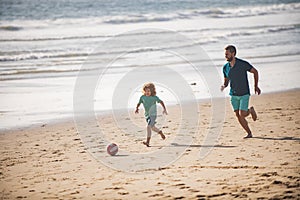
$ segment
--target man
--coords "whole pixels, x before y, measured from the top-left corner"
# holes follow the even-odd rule
[[[221,92],[227,87],[230,81],[230,87],[231,103],[237,118],[239,122],[244,129],[247,133],[247,136],[243,138],[252,138],[252,133],[248,125],[246,118],[250,113],[253,120],[256,121],[257,115],[253,107],[248,108],[249,103],[250,93],[249,84],[247,76],[247,72],[254,73],[254,86],[255,92],[260,96],[261,91],[258,85],[258,72],[252,65],[245,61],[236,57],[236,49],[234,45],[230,45],[225,48],[225,57],[228,62],[223,66],[224,81],[224,85],[221,86]]]

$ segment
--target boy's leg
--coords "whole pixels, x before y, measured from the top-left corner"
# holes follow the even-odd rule
[[[155,123],[156,117],[157,116],[152,116],[154,117],[150,117],[150,123],[149,124],[151,125],[151,129],[159,134],[164,141],[165,137],[165,136],[162,131],[158,129],[155,125],[156,121]]]
[[[154,125],[151,127],[152,130],[158,133],[161,131]]]
[[[151,125],[149,124],[151,124],[151,120],[149,116],[146,120],[147,122],[147,138],[145,143],[145,141],[142,143],[148,147],[150,146],[151,135],[152,133],[151,129]]]
[[[164,141],[166,137],[165,136],[162,131],[159,131],[158,133],[161,137]]]
[[[151,138],[152,131],[151,130],[151,126],[149,125],[147,125],[147,138]]]
[[[149,125],[147,125],[147,137],[146,142],[144,142],[142,143],[148,147],[150,146],[151,132],[151,126]]]
[[[165,135],[163,134],[162,130],[160,130],[156,127],[154,126],[156,125],[152,126],[152,130],[156,132],[160,135],[163,140],[165,139]]]

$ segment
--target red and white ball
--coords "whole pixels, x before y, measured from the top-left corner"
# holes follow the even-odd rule
[[[107,148],[107,153],[112,156],[116,155],[118,151],[118,147],[117,144],[113,143],[112,143],[108,145]]]

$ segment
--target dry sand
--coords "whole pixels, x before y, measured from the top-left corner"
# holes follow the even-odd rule
[[[80,138],[73,121],[57,124],[47,124],[40,127],[34,127],[0,133],[0,148],[1,152],[0,175],[0,199],[236,199],[300,199],[300,90],[284,92],[251,97],[251,105],[255,105],[258,115],[258,119],[255,123],[248,117],[249,124],[255,137],[251,139],[242,139],[246,134],[239,125],[231,109],[229,99],[226,99],[226,114],[220,138],[208,156],[203,159],[199,159],[199,149],[210,147],[202,144],[207,130],[212,129],[209,122],[211,109],[210,102],[205,102],[200,104],[199,114],[200,118],[198,129],[182,125],[183,129],[194,131],[193,142],[176,161],[166,166],[137,173],[128,173],[112,169],[104,165],[92,156]],[[108,133],[106,137],[117,142],[120,148],[133,153],[150,153],[166,146],[179,149],[180,144],[172,144],[173,135],[180,123],[178,117],[180,110],[176,106],[168,108],[169,114],[163,129],[167,137],[163,142],[158,135],[153,135],[150,148],[145,147],[141,143],[145,136],[145,123],[142,113],[133,117],[137,124],[136,134],[126,136],[126,130],[120,133],[116,127],[111,116],[105,116],[99,117],[102,128]],[[113,157],[117,160],[122,157]],[[132,120],[126,118],[122,120]]]

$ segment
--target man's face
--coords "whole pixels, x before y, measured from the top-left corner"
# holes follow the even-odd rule
[[[234,57],[235,57],[234,52],[232,54],[229,50],[225,50],[225,57],[227,61],[231,62]]]

